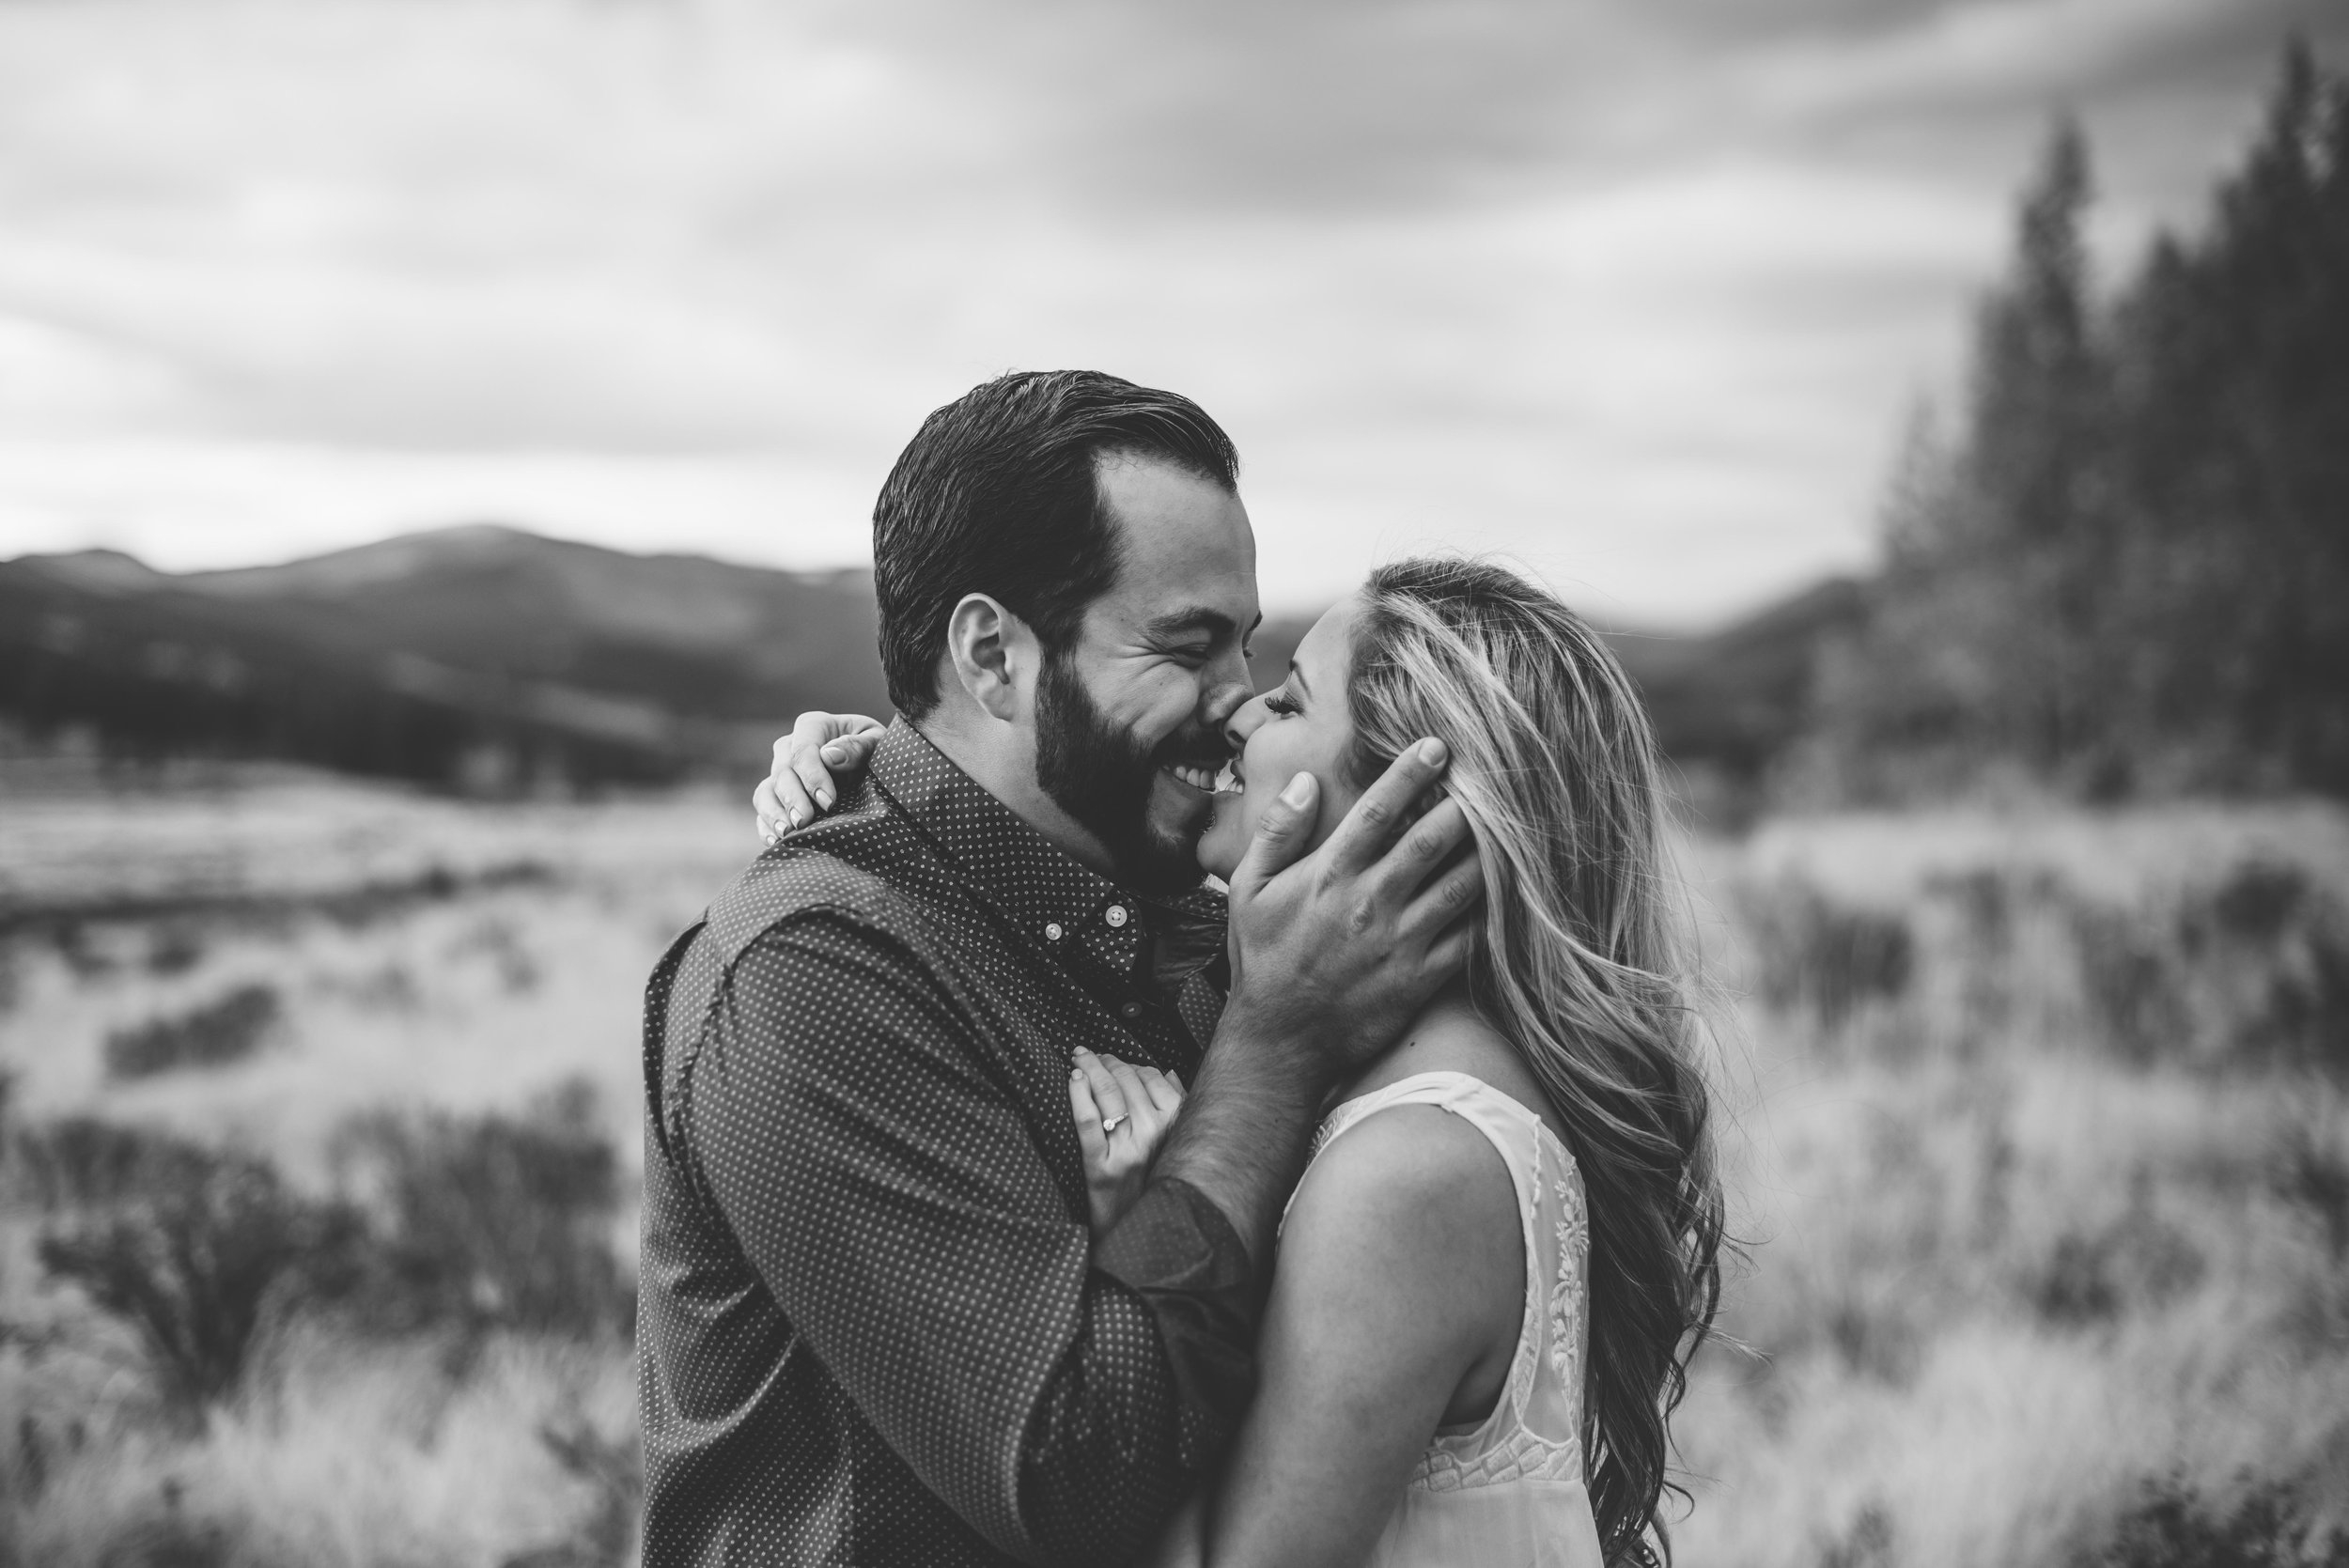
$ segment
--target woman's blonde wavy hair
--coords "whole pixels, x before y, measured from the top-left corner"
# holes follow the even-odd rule
[[[1374,571],[1354,632],[1349,706],[1355,735],[1347,769],[1359,785],[1376,778],[1405,745],[1434,735],[1452,750],[1446,786],[1470,821],[1485,874],[1484,931],[1469,976],[1479,1014],[1517,1047],[1541,1083],[1583,1176],[1590,1217],[1590,1350],[1584,1394],[1585,1472],[1608,1560],[1643,1551],[1649,1533],[1670,1553],[1658,1512],[1670,1450],[1667,1423],[1685,1390],[1687,1362],[1710,1327],[1719,1299],[1723,1203],[1711,1147],[1709,1090],[1696,1058],[1666,859],[1660,759],[1645,708],[1621,664],[1594,629],[1549,594],[1503,568],[1466,560],[1417,559]]]

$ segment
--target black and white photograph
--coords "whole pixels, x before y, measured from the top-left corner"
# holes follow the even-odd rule
[[[0,1568],[2349,1568],[2349,8],[2331,0],[0,0]]]

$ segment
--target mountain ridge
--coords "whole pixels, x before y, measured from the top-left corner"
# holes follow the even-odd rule
[[[762,767],[773,734],[807,706],[885,713],[869,569],[798,573],[685,553],[635,554],[497,524],[473,522],[272,565],[171,574],[114,550],[27,556],[0,564],[0,724],[22,745],[76,744],[125,761],[191,755],[284,759],[479,792],[668,783],[697,775],[738,779]],[[1750,790],[1804,720],[1815,650],[1865,613],[1860,585],[1832,579],[1711,633],[1675,636],[1615,629],[1605,633],[1646,694],[1666,748],[1678,764]],[[1259,679],[1274,680],[1313,615],[1271,619],[1255,640]]]

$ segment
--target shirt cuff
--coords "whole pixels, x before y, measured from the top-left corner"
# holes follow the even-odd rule
[[[1199,1189],[1175,1177],[1154,1181],[1097,1248],[1093,1265],[1139,1296],[1156,1321],[1179,1402],[1181,1456],[1186,1467],[1198,1468],[1213,1461],[1234,1432],[1254,1390],[1254,1347],[1263,1296],[1243,1242],[1221,1210]]]

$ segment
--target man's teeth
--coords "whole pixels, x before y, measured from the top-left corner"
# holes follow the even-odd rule
[[[1216,793],[1238,788],[1233,766],[1227,763],[1218,766],[1195,765],[1170,765],[1166,770],[1183,784],[1206,793]]]

